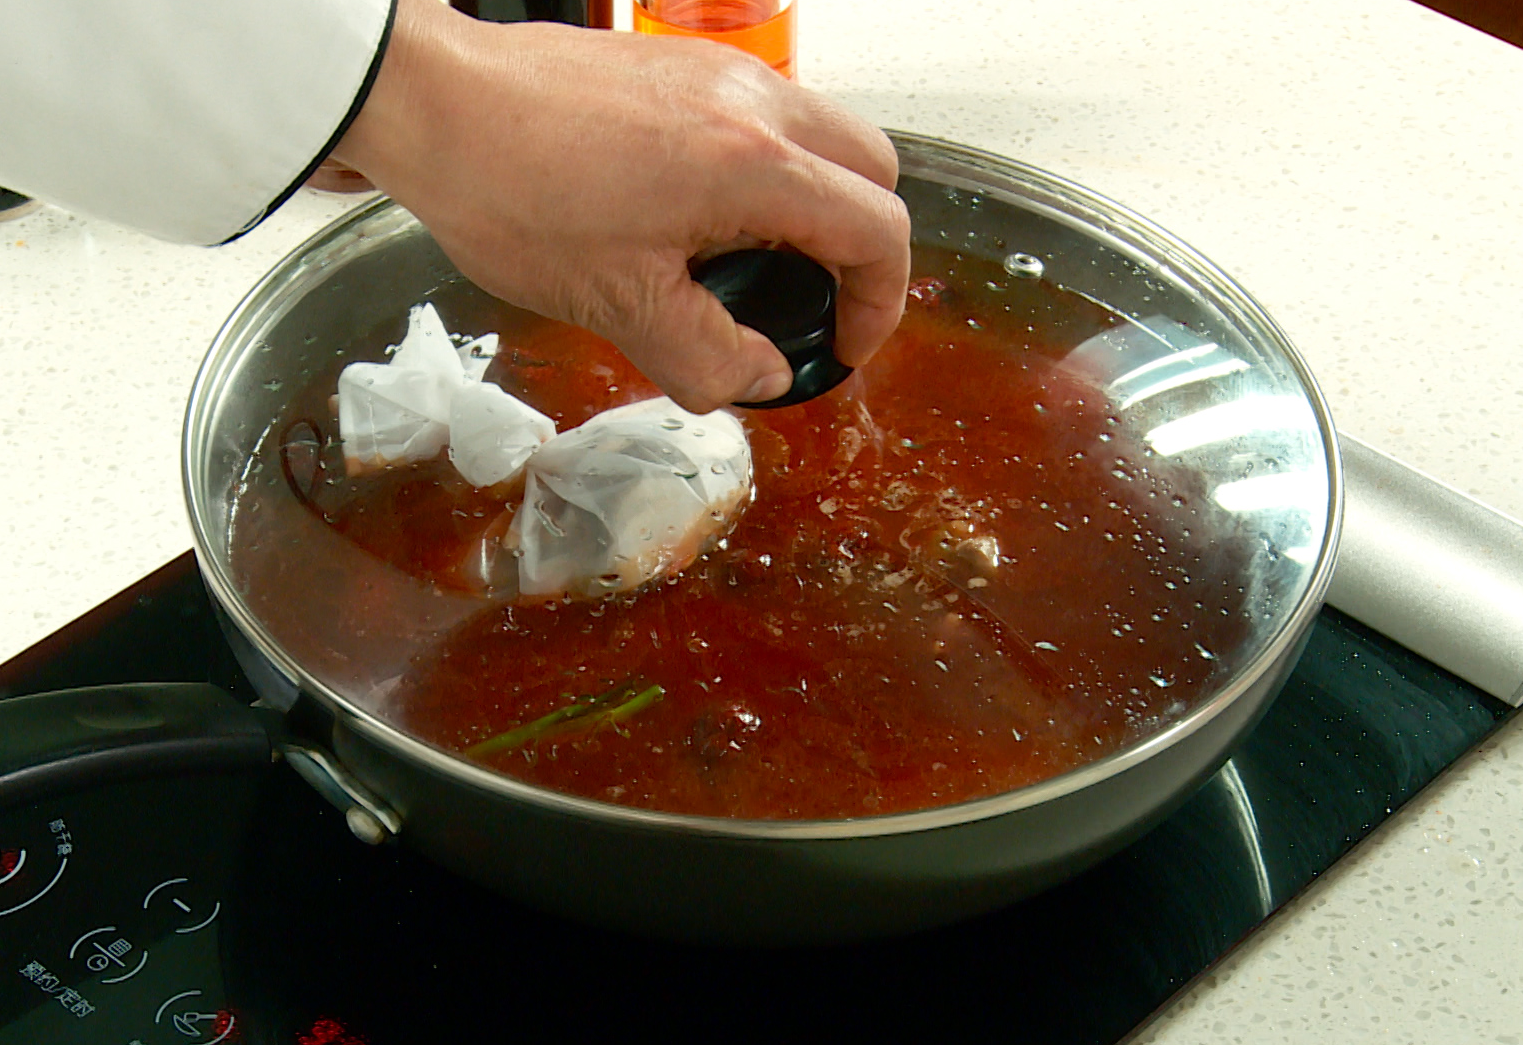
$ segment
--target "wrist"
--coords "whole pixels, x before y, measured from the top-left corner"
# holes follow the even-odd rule
[[[423,134],[430,125],[430,84],[445,75],[445,70],[458,59],[460,21],[471,21],[438,0],[398,0],[394,25],[375,80],[363,106],[330,156],[361,172],[383,189],[398,176],[398,167],[409,157],[426,156],[429,145]]]

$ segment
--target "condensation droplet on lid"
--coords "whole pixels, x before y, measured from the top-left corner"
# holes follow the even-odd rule
[[[1025,279],[1039,279],[1044,275],[1045,265],[1041,258],[1034,255],[1021,252],[1016,252],[1006,256],[1003,261],[1003,266],[1007,272],[1018,278]]]
[[[1060,649],[1053,643],[1045,641],[1038,641],[1033,644],[1035,648],[1056,652]]]
[[[683,420],[673,417],[664,418],[660,423],[660,427],[666,430],[671,431],[681,430],[684,426]]]
[[[1150,680],[1156,686],[1160,688],[1166,688],[1170,687],[1175,683],[1171,677],[1167,679],[1161,676],[1155,675],[1149,675]]]

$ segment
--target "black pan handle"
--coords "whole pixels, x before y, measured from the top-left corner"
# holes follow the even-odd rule
[[[164,683],[99,686],[0,699],[0,809],[122,780],[191,772],[251,768],[271,761],[279,714],[246,706],[215,686],[202,683]]]

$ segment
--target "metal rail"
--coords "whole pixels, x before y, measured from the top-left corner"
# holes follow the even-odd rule
[[[1523,524],[1496,511],[1349,436],[1340,435],[1346,494],[1342,543],[1327,599],[1328,603],[1492,695],[1515,706],[1523,706]]]

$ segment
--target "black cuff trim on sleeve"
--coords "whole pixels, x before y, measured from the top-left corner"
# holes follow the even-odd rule
[[[244,227],[217,245],[229,243],[245,235],[286,202],[316,171],[321,164],[339,143],[363,107],[374,84],[386,52],[396,17],[398,0],[391,0],[390,7],[375,55],[347,113],[318,154],[293,182]]]

